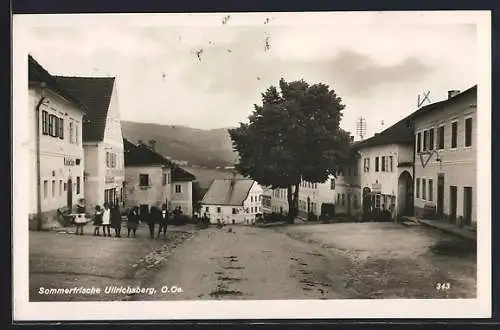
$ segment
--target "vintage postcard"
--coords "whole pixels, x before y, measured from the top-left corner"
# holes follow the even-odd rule
[[[491,195],[490,191],[491,41],[490,13],[486,11],[359,12],[13,15],[13,151],[13,239],[14,317],[16,321],[260,319],[465,318],[491,317]]]

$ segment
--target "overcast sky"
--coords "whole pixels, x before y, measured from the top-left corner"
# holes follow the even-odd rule
[[[86,76],[116,76],[121,116],[123,120],[187,126],[206,129],[236,126],[241,121],[245,121],[253,108],[253,103],[261,103],[260,94],[271,84],[276,85],[282,76],[287,80],[304,79],[310,83],[322,82],[335,89],[346,106],[341,127],[354,132],[357,120],[361,115],[367,119],[367,137],[381,130],[383,121],[386,128],[416,109],[417,95],[429,89],[431,102],[442,100],[450,89],[465,90],[478,82],[477,33],[475,25],[458,20],[450,21],[424,19],[425,15],[412,15],[410,19],[404,19],[397,13],[387,13],[366,19],[358,15],[351,20],[347,14],[327,13],[308,18],[303,15],[269,13],[248,15],[231,15],[226,24],[221,23],[226,14],[194,15],[179,15],[171,20],[164,16],[161,26],[157,17],[149,23],[137,24],[138,20],[100,18],[99,22],[84,18],[64,20],[53,19],[50,27],[46,22],[30,30],[28,45],[30,53],[52,74]],[[269,43],[269,50],[264,49],[266,37]],[[203,51],[198,59],[196,49]]]

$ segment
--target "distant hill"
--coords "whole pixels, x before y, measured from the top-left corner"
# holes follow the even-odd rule
[[[232,143],[227,128],[209,130],[197,129],[183,126],[163,125],[122,121],[122,130],[123,136],[132,142],[136,143],[140,140],[147,144],[149,140],[156,140],[155,148],[158,153],[176,160],[187,161],[189,165],[193,165],[204,166],[210,168],[223,167],[233,165],[237,158],[237,154],[232,149]]]

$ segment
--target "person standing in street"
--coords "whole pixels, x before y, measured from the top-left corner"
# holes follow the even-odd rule
[[[156,206],[152,206],[146,220],[148,224],[150,234],[150,238],[154,238],[155,226],[157,219],[159,211]]]
[[[76,207],[76,215],[74,216],[74,220],[76,228],[75,236],[76,235],[84,235],[83,230],[87,220],[85,216],[85,210],[84,201],[83,199],[79,199],[79,200]]]
[[[102,224],[103,212],[100,206],[96,204],[95,209],[94,217],[93,221],[94,229],[93,236],[100,236],[100,227]]]
[[[127,228],[128,232],[127,237],[130,237],[131,232],[133,233],[133,237],[136,237],[136,232],[139,222],[139,218],[138,207],[133,207],[130,211],[127,218]]]
[[[159,219],[159,227],[157,237],[158,240],[160,237],[160,235],[163,231],[163,238],[166,239],[167,226],[169,214],[167,207],[165,204],[162,207],[162,208]]]
[[[110,226],[110,220],[111,222],[110,216],[111,218],[109,205],[108,203],[104,203],[104,208],[102,216],[103,234],[103,236],[106,236],[111,237]]]
[[[121,237],[121,214],[120,209],[117,203],[116,203],[112,205],[111,214],[111,225],[115,232],[115,237]]]

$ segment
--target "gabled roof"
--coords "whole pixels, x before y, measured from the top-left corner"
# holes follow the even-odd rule
[[[211,184],[208,190],[201,201],[202,204],[209,205],[242,206],[248,195],[250,190],[255,182],[254,180],[246,179],[223,179],[219,180],[215,179]]]
[[[144,145],[136,145],[126,139],[123,139],[124,149],[124,157],[125,167],[130,166],[138,166],[159,165],[172,167],[172,163],[157,153],[151,150],[148,146]]]
[[[194,175],[178,166],[174,166],[172,170],[172,181],[175,182],[195,181],[197,179]]]
[[[414,138],[412,129],[408,123],[408,116],[381,132],[368,139],[356,142],[352,144],[353,149],[357,150],[376,146],[392,144],[412,144]]]
[[[71,77],[55,76],[56,81],[84,104],[88,110],[83,127],[83,141],[96,142],[102,141],[104,137],[105,128],[107,116],[115,81],[115,77]]]
[[[87,110],[84,104],[79,100],[71,93],[60,85],[57,81],[55,77],[53,76],[44,68],[30,55],[28,55],[28,79],[30,83],[46,83],[47,87],[55,92],[64,98],[73,103],[81,110],[85,113]]]

